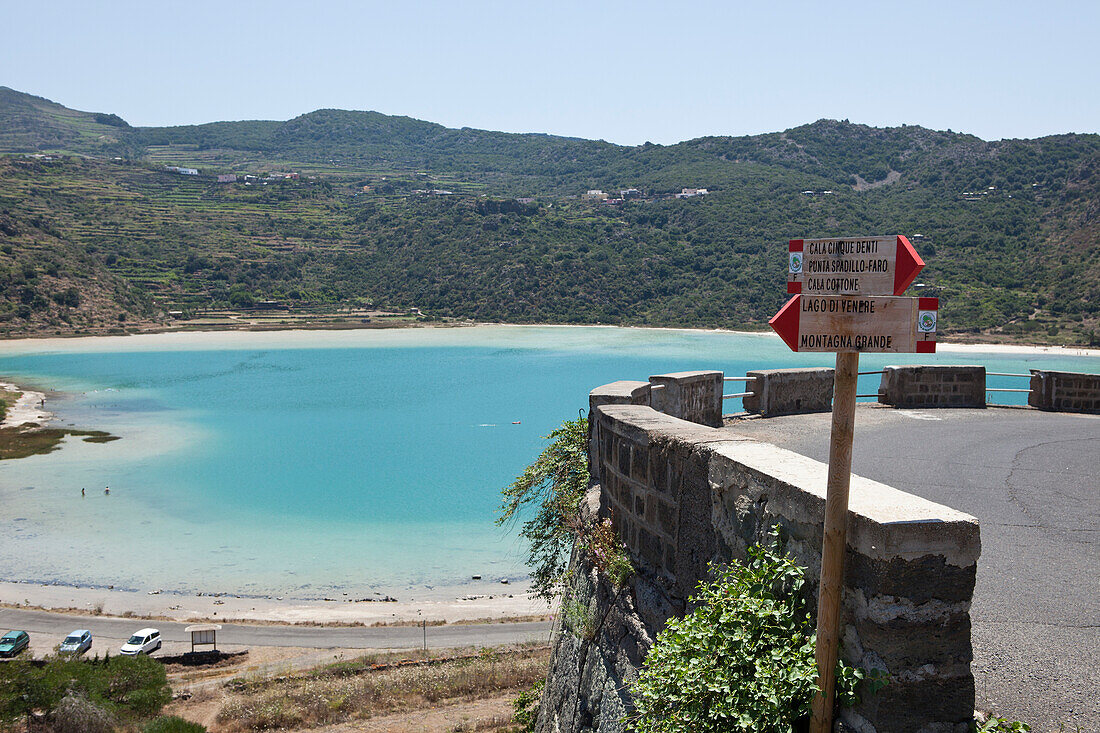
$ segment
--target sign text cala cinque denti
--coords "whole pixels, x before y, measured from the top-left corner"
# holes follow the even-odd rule
[[[787,292],[794,294],[825,295],[841,294],[864,295],[901,295],[925,265],[906,237],[896,235],[854,238],[802,239],[790,240],[789,245]]]

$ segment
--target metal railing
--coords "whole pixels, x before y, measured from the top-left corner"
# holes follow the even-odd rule
[[[1031,390],[1030,387],[1026,389],[1018,388],[986,387],[986,404],[992,404],[989,393],[1025,393],[1030,394]],[[992,376],[998,377],[1021,378],[1031,379],[1032,374],[1028,374],[1012,373],[986,372],[987,377]]]
[[[878,370],[860,371],[857,372],[857,376],[883,375],[885,371],[883,368]],[[873,398],[877,401],[880,396],[879,392],[877,391],[873,393],[863,394],[857,394],[856,397],[858,399]]]
[[[722,400],[743,398],[748,396],[752,396],[755,392],[749,391],[744,392],[725,394],[722,395]],[[758,378],[746,376],[744,377],[723,377],[723,382],[747,382],[754,381]]]

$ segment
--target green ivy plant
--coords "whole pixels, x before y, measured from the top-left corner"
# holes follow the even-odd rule
[[[579,508],[589,483],[588,448],[588,419],[582,417],[575,420],[568,420],[546,437],[550,443],[535,462],[526,468],[516,480],[502,491],[503,499],[497,525],[513,521],[529,505],[535,505],[535,515],[523,523],[520,533],[530,544],[527,564],[532,570],[532,590],[541,597],[552,601],[566,580],[570,550],[576,545],[600,571],[608,577],[616,589],[622,587],[634,571],[625,547],[612,528],[610,520],[584,522]]]
[[[692,599],[695,610],[679,619],[672,619],[657,637],[633,688],[637,716],[632,722],[639,733],[730,731],[791,733],[803,726],[809,715],[812,698],[816,690],[815,641],[814,626],[801,595],[805,572],[774,543],[765,547],[749,547],[747,562],[714,569],[714,580],[701,583]],[[864,670],[841,664],[837,680],[837,701],[850,705],[859,701],[854,692],[865,676]]]
[[[551,442],[536,460],[509,486],[502,491],[503,499],[497,525],[513,521],[530,505],[534,505],[535,514],[523,523],[520,533],[530,544],[527,563],[532,570],[532,590],[540,597],[553,600],[567,572],[569,553],[576,538],[581,532],[580,503],[588,486],[588,460],[587,449],[588,421],[582,417],[575,420],[567,420],[545,438]]]
[[[1032,729],[1028,724],[1017,721],[1012,721],[1002,718],[996,717],[992,717],[980,725],[977,721],[971,722],[971,731],[974,733],[1026,733]]]

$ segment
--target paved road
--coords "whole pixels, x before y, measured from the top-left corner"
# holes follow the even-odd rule
[[[420,648],[424,641],[424,632],[418,627],[315,627],[235,624],[226,623],[218,633],[219,645],[293,647],[327,649],[397,649]],[[146,625],[161,629],[165,652],[182,652],[190,649],[190,635],[184,632],[185,623],[70,615],[40,611],[0,608],[0,629],[16,628],[28,631],[31,637],[31,648],[37,655],[46,652],[72,630],[86,627],[93,632],[93,652],[108,650],[114,653],[133,632]],[[509,623],[431,626],[426,629],[427,646],[434,648],[451,648],[473,646],[494,646],[519,642],[548,640],[551,622]]]
[[[972,613],[978,707],[1034,724],[1037,731],[1056,730],[1065,722],[1067,730],[1100,730],[1100,416],[1044,413],[1020,408],[898,410],[868,405],[857,410],[852,471],[974,515],[980,520],[982,547]],[[738,421],[731,429],[822,461],[828,460],[829,414]]]

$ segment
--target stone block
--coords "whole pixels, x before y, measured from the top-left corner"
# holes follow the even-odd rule
[[[957,365],[902,365],[885,367],[880,381],[878,403],[909,408],[924,407],[985,407],[986,379],[985,366]]]
[[[746,376],[754,378],[747,383],[745,391],[753,393],[742,400],[746,411],[768,416],[831,411],[834,381],[832,368],[812,369],[779,369],[749,371]]]
[[[890,682],[877,694],[864,701],[852,711],[842,711],[842,718],[854,715],[871,724],[870,730],[886,733],[968,733],[973,716],[975,691],[973,675],[967,674],[945,677],[932,674],[927,677],[904,681],[891,678]],[[858,726],[856,730],[868,730]],[[967,711],[965,715],[956,711]]]
[[[654,501],[656,505],[657,525],[667,536],[675,537],[677,532],[677,514],[676,509],[671,503],[661,500]]]
[[[714,427],[721,427],[723,377],[723,373],[718,371],[692,371],[650,376],[651,406],[660,412],[691,422]]]
[[[1100,374],[1077,373],[1042,370],[1031,370],[1030,391],[1028,398],[1028,404],[1041,410],[1092,413],[1100,413]]]

